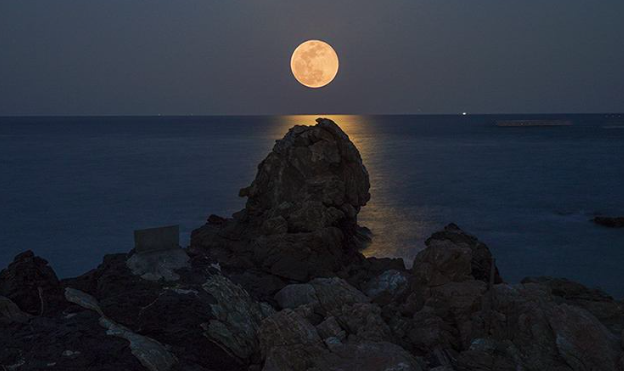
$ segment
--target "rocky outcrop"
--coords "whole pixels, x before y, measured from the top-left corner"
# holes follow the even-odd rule
[[[259,335],[263,355],[266,360],[263,371],[296,371],[319,370],[361,370],[366,371],[389,370],[419,371],[423,369],[415,358],[399,346],[386,342],[378,342],[360,341],[343,343],[338,337],[328,337],[323,341],[316,328],[296,312],[289,309],[285,309],[266,319],[262,324]]]
[[[107,335],[115,336],[127,340],[132,353],[139,361],[142,365],[150,371],[169,371],[177,362],[177,358],[167,350],[165,346],[153,339],[135,333],[105,316],[96,299],[89,295],[77,290],[69,288],[64,292],[67,300],[88,310],[94,311],[100,315],[99,322],[101,326],[107,330]]]
[[[468,371],[531,370],[584,371],[589,370],[624,371],[623,345],[624,309],[621,302],[598,290],[564,279],[545,277],[526,278],[519,284],[504,284],[488,247],[453,223],[431,236],[408,270],[401,259],[364,258],[357,250],[364,234],[357,224],[357,212],[368,200],[368,175],[352,142],[333,122],[321,119],[315,127],[294,127],[260,165],[255,181],[240,193],[249,198],[245,209],[228,219],[210,215],[207,224],[194,232],[190,249],[179,249],[177,238],[147,241],[158,250],[136,248],[128,254],[107,255],[99,267],[77,278],[59,281],[46,261],[29,252],[20,255],[0,275],[0,369],[14,370],[249,371]]]
[[[345,133],[333,122],[327,119],[318,119],[316,126],[294,126],[282,139],[277,141],[272,151],[258,167],[258,173],[251,185],[240,190],[240,196],[247,197],[246,208],[229,219],[212,216],[206,225],[193,232],[190,251],[194,254],[204,255],[220,261],[225,272],[230,273],[235,281],[237,272],[256,270],[258,279],[267,273],[286,280],[303,282],[315,278],[335,275],[354,262],[363,259],[357,252],[365,235],[357,224],[357,214],[370,198],[368,173],[356,148]],[[244,280],[239,280],[241,284],[254,291]],[[276,292],[255,294],[270,296]]]
[[[62,290],[58,278],[46,260],[36,256],[32,251],[27,251],[16,256],[13,262],[5,269],[0,272],[0,296],[3,296],[11,300],[27,313],[34,315],[40,315],[48,311],[54,311],[64,301],[62,297]]]
[[[18,323],[26,323],[31,317],[30,315],[24,312],[12,301],[6,297],[0,296],[0,323],[8,324],[17,322]]]
[[[601,290],[595,288],[591,289],[579,283],[564,278],[542,277],[527,277],[522,280],[522,284],[536,284],[548,289],[553,298],[557,303],[570,305],[583,308],[592,314],[616,335],[621,334],[624,329],[624,303],[615,299]]]
[[[216,289],[209,292],[203,288],[217,272],[207,261],[196,261],[187,267],[174,271],[180,278],[175,282],[163,280],[157,282],[134,275],[127,265],[128,254],[116,254],[105,258],[103,263],[96,269],[78,278],[61,281],[59,285],[65,290],[63,311],[46,311],[43,316],[29,316],[25,322],[14,321],[5,325],[0,319],[0,350],[0,365],[8,366],[22,363],[20,370],[72,370],[76,369],[105,370],[206,370],[247,370],[250,361],[236,357],[224,349],[218,338],[209,336],[206,329],[210,322],[218,319],[213,312],[213,308],[225,294]],[[37,346],[31,346],[35,338]],[[174,357],[178,361],[172,364]],[[233,336],[239,335],[234,331]]]
[[[248,360],[258,352],[257,333],[261,320],[275,311],[269,306],[260,304],[252,299],[246,291],[226,278],[220,275],[212,275],[203,285],[203,289],[215,298],[218,303],[210,305],[215,318],[204,325],[208,337],[216,341],[229,352],[238,358]]]
[[[488,283],[493,272],[494,283],[502,283],[502,279],[496,266],[489,248],[475,237],[464,232],[456,224],[448,224],[443,231],[434,233],[425,243],[427,247],[435,249],[441,248],[454,249],[458,253],[465,249],[464,254],[468,257],[470,262],[470,271],[466,272],[475,279]],[[456,273],[466,274],[459,269]]]
[[[272,151],[258,167],[258,174],[250,186],[241,190],[240,195],[248,198],[244,216],[253,222],[283,225],[285,220],[289,232],[313,232],[327,227],[338,226],[350,233],[356,226],[358,212],[370,199],[368,174],[357,149],[343,131],[332,120],[318,118],[316,126],[294,126],[281,140],[277,141]]]

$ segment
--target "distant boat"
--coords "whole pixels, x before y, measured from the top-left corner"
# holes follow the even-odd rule
[[[503,127],[532,127],[555,126],[571,126],[574,124],[570,121],[566,120],[500,120],[496,122],[496,126]]]
[[[602,128],[607,129],[624,129],[624,123],[615,123],[613,124],[602,126]]]

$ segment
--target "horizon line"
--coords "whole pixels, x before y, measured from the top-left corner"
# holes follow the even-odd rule
[[[112,118],[135,117],[259,117],[282,116],[316,116],[320,117],[325,116],[462,116],[499,116],[503,115],[516,116],[524,115],[529,116],[534,116],[541,115],[545,116],[552,115],[590,115],[599,116],[599,115],[620,117],[624,115],[624,111],[620,112],[552,112],[530,113],[503,113],[499,112],[491,113],[472,113],[468,112],[454,113],[366,113],[362,114],[346,113],[297,113],[275,114],[28,114],[20,115],[16,114],[4,115],[0,114],[0,118],[67,118],[100,117],[104,118],[108,117]]]

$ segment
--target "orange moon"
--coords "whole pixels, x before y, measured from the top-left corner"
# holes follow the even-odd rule
[[[332,82],[338,73],[339,65],[339,61],[338,56],[334,49],[327,43],[319,40],[309,40],[298,46],[293,53],[291,59],[291,69],[294,76],[302,85],[311,88],[320,88],[325,86]]]

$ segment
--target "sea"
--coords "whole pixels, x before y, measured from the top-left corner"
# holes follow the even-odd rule
[[[358,147],[371,178],[371,202],[360,211],[359,222],[373,231],[373,243],[362,252],[367,256],[401,257],[409,267],[429,236],[452,221],[487,244],[493,252],[504,280],[515,284],[527,276],[554,276],[570,278],[592,287],[599,287],[618,298],[624,297],[624,230],[598,226],[590,221],[596,215],[624,216],[624,115],[412,115],[368,116],[346,115],[130,117],[0,117],[0,267],[6,267],[16,254],[28,249],[47,259],[60,277],[76,276],[96,267],[104,255],[132,250],[134,229],[180,224],[182,246],[188,245],[191,231],[202,225],[210,214],[228,216],[244,207],[245,200],[238,197],[238,190],[252,183],[259,162],[269,153],[274,143],[296,124],[313,125],[317,116],[334,119]],[[518,120],[568,120],[571,126],[499,127],[497,121]]]

